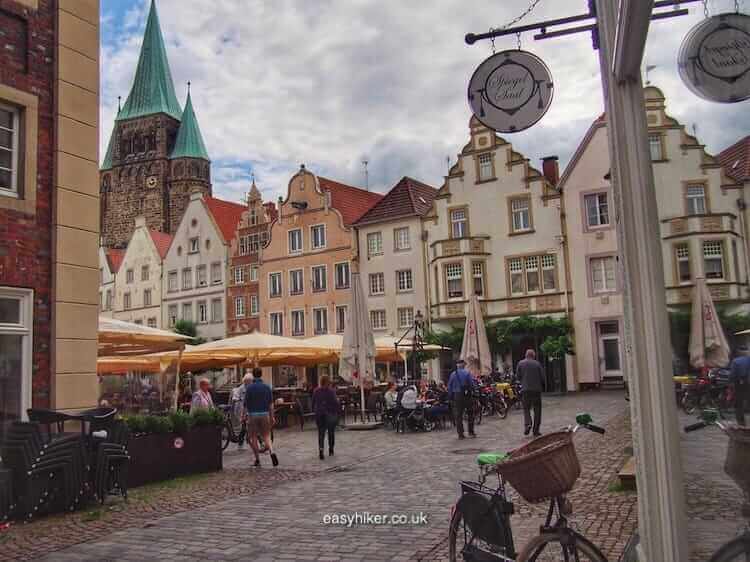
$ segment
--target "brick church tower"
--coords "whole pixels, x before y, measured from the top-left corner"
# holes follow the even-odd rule
[[[189,202],[191,190],[196,187],[211,196],[210,162],[192,105],[189,88],[184,111],[177,100],[155,4],[152,0],[133,85],[127,100],[118,113],[100,172],[101,230],[104,246],[126,246],[135,227],[135,217],[144,215],[148,227],[170,234],[174,233]]]

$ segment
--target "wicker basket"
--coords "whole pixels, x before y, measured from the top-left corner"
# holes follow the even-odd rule
[[[527,502],[535,503],[567,493],[574,485],[581,472],[580,464],[575,450],[572,432],[562,431],[544,435],[513,451],[508,460],[498,465],[497,470],[507,482],[511,484]]]
[[[739,426],[730,426],[727,431],[730,440],[725,463],[725,472],[740,486],[747,497],[750,497],[750,428]]]

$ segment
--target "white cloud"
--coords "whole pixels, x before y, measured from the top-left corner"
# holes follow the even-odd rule
[[[273,199],[286,192],[288,179],[302,161],[315,172],[363,186],[362,158],[369,159],[370,186],[381,191],[391,187],[402,175],[410,175],[437,186],[442,182],[446,156],[454,157],[466,142],[469,113],[465,97],[466,85],[473,70],[490,53],[488,41],[467,47],[462,36],[503,24],[526,8],[528,1],[418,0],[407,2],[391,0],[275,0],[158,0],[158,8],[178,96],[183,101],[186,81],[191,80],[194,105],[213,164],[215,194],[236,200],[247,190],[251,165],[266,198]],[[592,120],[602,112],[597,53],[592,50],[589,33],[536,42],[527,33],[522,45],[545,59],[555,79],[555,98],[548,114],[536,127],[508,138],[536,165],[544,155],[559,154],[564,165]],[[650,78],[667,93],[668,112],[685,123],[697,122],[700,137],[711,151],[719,151],[747,132],[748,119],[738,106],[723,106],[698,100],[679,81],[675,61],[682,36],[702,18],[700,7],[690,6],[691,16],[653,23],[647,54],[648,63],[659,65]],[[102,48],[102,151],[106,148],[116,109],[118,95],[127,96],[135,68],[149,1],[137,0],[118,22],[105,22],[113,39]],[[569,0],[565,2],[542,2],[527,21],[585,12],[586,0]],[[515,38],[497,39],[497,49],[515,48]]]

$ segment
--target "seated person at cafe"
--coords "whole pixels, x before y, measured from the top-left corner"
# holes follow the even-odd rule
[[[385,405],[386,409],[388,410],[396,408],[398,404],[398,395],[397,388],[395,383],[391,382],[388,386],[388,389],[384,395]]]
[[[406,410],[412,410],[416,409],[417,405],[417,396],[418,396],[416,387],[414,385],[410,385],[403,393],[401,400],[401,407]]]

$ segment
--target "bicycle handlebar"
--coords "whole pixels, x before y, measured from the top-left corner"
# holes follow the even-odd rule
[[[603,428],[599,426],[597,426],[593,424],[587,424],[582,427],[584,427],[589,430],[600,434],[605,434],[606,430]]]
[[[686,433],[698,430],[707,427],[708,423],[702,421],[684,427],[684,430]]]

